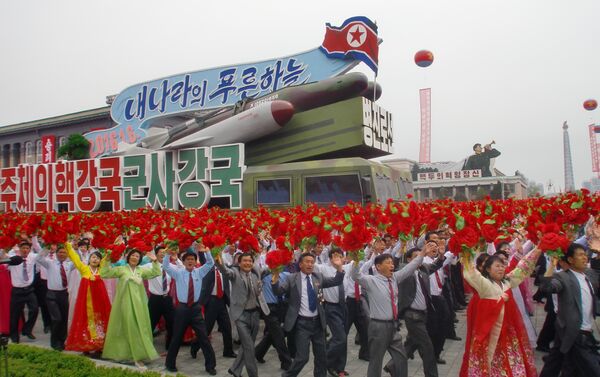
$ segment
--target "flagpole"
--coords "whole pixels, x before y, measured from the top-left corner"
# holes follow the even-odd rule
[[[377,98],[376,99],[377,82],[377,73],[375,73],[374,82],[374,87],[373,98],[373,102],[375,102]]]

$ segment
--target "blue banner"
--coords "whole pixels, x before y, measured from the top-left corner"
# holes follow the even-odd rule
[[[91,149],[92,158],[113,153],[121,142],[132,144],[136,143],[147,135],[147,130],[155,119],[192,111],[208,110],[231,106],[246,98],[258,98],[283,88],[322,80],[342,74],[358,64],[357,60],[350,59],[346,60],[329,58],[318,48],[295,55],[277,59],[217,68],[175,75],[130,86],[117,95],[112,104],[111,117],[117,125],[110,129],[90,132],[84,135],[92,144]]]

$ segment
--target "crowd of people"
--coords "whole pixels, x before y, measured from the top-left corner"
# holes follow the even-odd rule
[[[282,268],[270,269],[265,261],[269,253],[281,246],[265,231],[257,235],[259,250],[241,249],[234,243],[216,253],[198,241],[186,250],[159,243],[148,254],[127,247],[118,263],[94,249],[93,234],[88,232],[62,244],[47,244],[35,234],[21,236],[21,241],[11,249],[0,252],[0,333],[8,334],[14,344],[23,336],[35,340],[33,329],[40,311],[45,332],[50,332],[50,346],[57,351],[77,351],[93,357],[133,363],[140,368],[160,357],[152,338],[158,327],[165,330],[165,369],[177,372],[177,356],[183,343],[189,343],[192,359],[202,350],[205,370],[211,375],[217,375],[216,357],[210,338],[216,323],[223,340],[223,356],[233,361],[224,367],[231,376],[259,376],[258,365],[273,345],[284,377],[298,376],[308,362],[311,344],[315,376],[347,376],[348,344],[357,344],[359,359],[368,363],[367,377],[379,377],[384,372],[396,377],[407,376],[407,360],[421,356],[425,377],[437,377],[446,342],[462,340],[456,335],[457,312],[467,310],[467,332],[460,376],[537,376],[533,349],[547,353],[540,376],[600,376],[600,358],[594,332],[599,293],[600,229],[592,220],[579,239],[574,240],[562,258],[549,257],[527,239],[525,232],[514,232],[512,238],[486,244],[474,254],[448,252],[448,240],[454,235],[447,227],[405,242],[381,233],[365,246],[364,256],[346,252],[335,245],[314,244],[293,252],[292,262]],[[546,320],[540,334],[536,334],[530,319],[534,310],[534,301],[545,302]],[[115,239],[115,245],[127,246],[127,234]],[[348,342],[350,327],[356,327],[356,338]],[[406,326],[406,340],[402,339],[400,327]],[[265,329],[258,340],[261,320]],[[386,352],[392,357],[384,366]],[[236,354],[234,339],[239,343]]]

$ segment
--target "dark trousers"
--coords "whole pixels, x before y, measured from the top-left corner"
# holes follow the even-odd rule
[[[543,347],[550,348],[550,343],[554,340],[556,331],[555,329],[556,315],[553,308],[549,311],[548,311],[542,328],[538,336],[537,341],[537,347]]]
[[[202,316],[200,305],[197,303],[190,307],[183,303],[180,303],[175,307],[174,316],[173,336],[168,351],[165,363],[166,367],[175,368],[177,355],[182,342],[185,331],[188,326],[191,326],[197,338],[197,342],[203,353],[205,361],[205,366],[206,370],[211,370],[215,368],[216,364],[215,353],[208,339],[204,319]]]
[[[437,377],[438,375],[437,363],[433,345],[429,334],[427,330],[427,321],[428,313],[424,311],[415,311],[409,308],[404,315],[405,322],[407,330],[407,336],[405,344],[406,353],[410,355],[417,349],[423,362],[423,369],[425,377]]]
[[[292,360],[285,342],[284,332],[281,325],[281,317],[282,305],[278,304],[269,304],[270,314],[264,317],[265,329],[263,337],[256,347],[256,359],[264,359],[264,357],[271,345],[276,349],[282,368],[287,369],[290,365]]]
[[[449,314],[446,302],[443,296],[438,296],[432,295],[431,300],[434,310],[429,312],[427,319],[427,331],[431,339],[435,358],[439,358],[444,346],[446,337],[446,331]]]
[[[557,336],[554,341],[554,345],[550,353],[544,359],[544,366],[539,377],[558,377],[559,373],[563,377],[596,377],[600,376],[600,356],[593,336],[591,332],[580,332],[575,342],[569,351],[565,354],[560,352],[560,340]]]
[[[450,276],[451,283],[454,294],[455,300],[458,304],[463,306],[467,306],[466,298],[465,294],[464,289],[462,270],[462,265],[459,261],[456,265],[451,265],[450,268],[451,273]]]
[[[234,376],[241,376],[244,365],[249,377],[258,377],[257,363],[255,353],[255,342],[259,327],[259,310],[249,311],[244,310],[239,318],[235,322],[241,345],[236,358],[230,370],[232,371]]]
[[[51,347],[57,350],[63,350],[67,335],[67,330],[69,303],[69,297],[67,289],[60,291],[48,290],[46,294],[46,300],[47,306],[51,319],[51,332],[50,343]]]
[[[11,340],[15,343],[19,343],[19,337],[18,324],[24,308],[26,305],[28,309],[28,317],[24,324],[22,331],[23,334],[31,334],[38,315],[38,303],[35,295],[33,285],[25,288],[21,288],[13,287],[11,291],[10,322],[10,334]]]
[[[447,338],[452,338],[456,337],[456,334],[454,321],[456,318],[455,307],[455,303],[454,298],[452,293],[452,289],[448,280],[447,279],[443,286],[442,293],[442,297],[444,298],[446,309],[445,308],[444,324],[444,328],[445,334]]]
[[[381,377],[383,359],[386,351],[392,356],[392,362],[390,370],[393,377],[404,377],[408,375],[407,358],[406,353],[403,345],[402,338],[395,321],[379,321],[374,319],[370,319],[369,324],[368,339],[369,345],[370,359],[367,372],[367,377]]]
[[[44,328],[49,328],[51,325],[51,319],[50,315],[49,310],[46,303],[47,285],[47,280],[41,278],[39,272],[34,279],[34,289],[37,300],[42,317],[43,324]]]
[[[360,347],[358,357],[364,360],[368,360],[369,356],[368,339],[368,319],[365,315],[361,301],[353,298],[347,298],[346,301],[347,314],[346,321],[346,334],[348,334],[352,325],[354,325],[359,336]]]
[[[159,295],[149,294],[148,303],[151,325],[151,329],[154,330],[160,319],[162,316],[164,318],[167,332],[165,347],[167,351],[172,338],[173,329],[174,313],[173,299],[168,295]]]
[[[327,359],[327,367],[338,372],[345,370],[347,359],[347,337],[345,328],[346,326],[346,310],[345,305],[337,304],[325,303],[324,307],[326,315],[326,321],[331,333],[331,336],[326,345]]]
[[[204,308],[207,334],[210,335],[214,327],[215,322],[217,322],[223,338],[223,355],[230,355],[234,353],[233,350],[232,331],[230,319],[226,304],[224,298],[218,298],[211,294]],[[192,349],[197,351],[200,347],[196,342],[191,345]]]
[[[308,319],[309,318],[298,317],[295,325],[294,332],[296,355],[289,369],[283,372],[282,377],[294,377],[299,375],[309,358],[309,352],[310,344],[312,343],[314,362],[314,377],[326,377],[327,373],[326,368],[326,348],[325,333],[318,315],[314,318]]]

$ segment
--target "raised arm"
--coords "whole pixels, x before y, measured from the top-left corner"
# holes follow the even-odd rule
[[[420,252],[420,254],[404,267],[398,271],[394,272],[394,276],[397,282],[399,283],[412,276],[413,276],[418,267],[422,264],[424,256]]]
[[[195,273],[200,277],[198,278],[202,278],[206,275],[211,271],[215,264],[214,260],[210,251],[207,247],[204,251],[203,250],[206,259],[206,263],[204,264],[199,268],[195,269]]]
[[[107,253],[107,257],[104,257],[101,262],[100,269],[100,276],[103,278],[116,278],[121,277],[122,273],[122,268],[118,267],[113,268],[109,260],[107,259],[108,255]]]
[[[161,272],[160,265],[156,257],[152,252],[149,257],[147,257],[151,262],[151,268],[146,268],[142,269],[141,276],[144,279],[151,279],[153,278],[161,275]]]
[[[81,260],[80,256],[76,253],[72,246],[70,242],[65,242],[65,248],[68,254],[68,256],[72,262],[74,266],[80,273],[83,277],[85,271],[85,267]]]
[[[541,249],[535,248],[522,259],[514,270],[507,274],[507,278],[509,279],[511,287],[514,288],[520,285],[525,279],[531,275],[535,267],[535,264],[541,253]]]
[[[176,268],[171,265],[170,261],[170,257],[169,253],[164,255],[162,264],[163,270],[173,278],[175,278],[180,270],[180,268]]]

